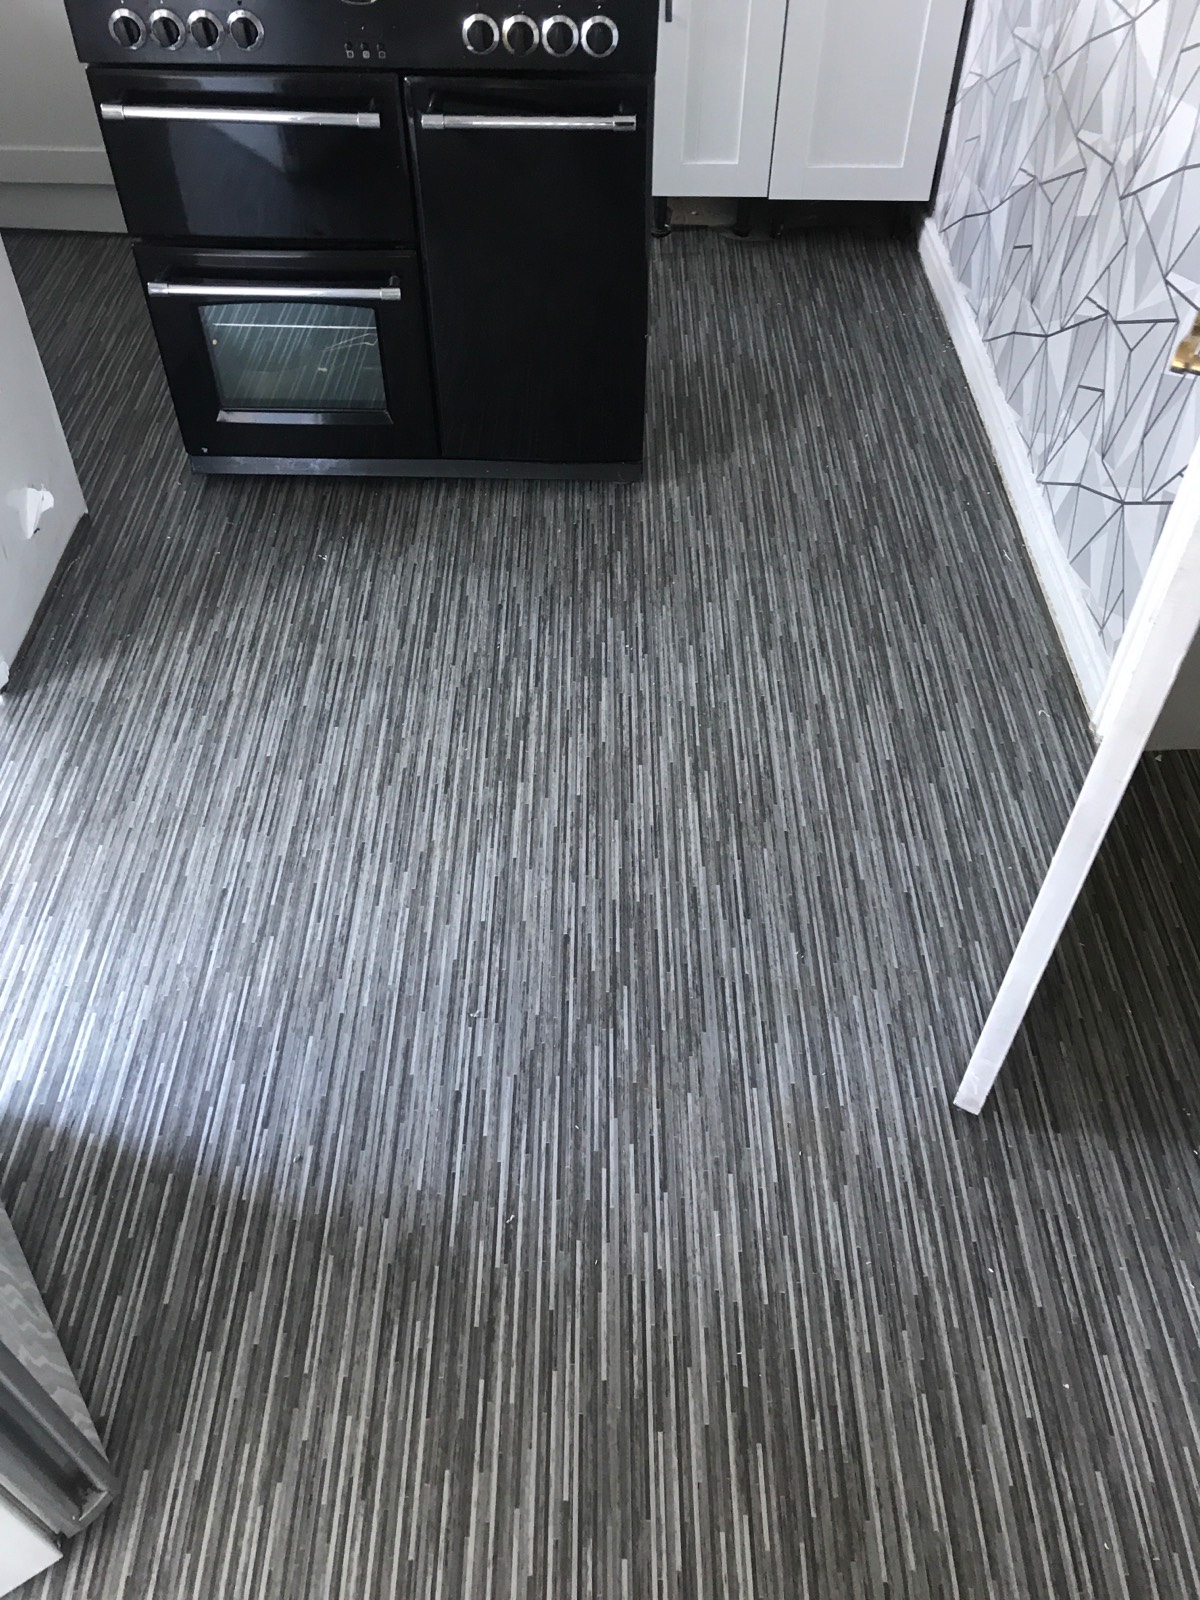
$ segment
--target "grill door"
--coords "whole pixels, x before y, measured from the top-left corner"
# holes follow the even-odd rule
[[[134,236],[236,243],[413,243],[414,228],[397,78],[379,74],[197,72],[91,68],[89,80],[127,225]]]

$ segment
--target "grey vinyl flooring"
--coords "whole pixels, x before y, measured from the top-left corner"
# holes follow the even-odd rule
[[[1145,765],[986,1116],[955,1114],[949,1097],[1089,756],[1086,728],[954,357],[909,245],[827,233],[753,247],[696,232],[655,246],[649,477],[641,487],[196,480],[186,470],[124,242],[26,234],[9,240],[94,520],[0,709],[0,1189],[125,1486],[120,1502],[29,1595],[37,1600],[436,1600],[851,1600],[855,1597],[1179,1597],[1200,1595],[1200,1157],[1200,766],[1187,756]]]

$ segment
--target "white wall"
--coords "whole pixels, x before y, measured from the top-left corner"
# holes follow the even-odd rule
[[[82,65],[78,64],[62,0],[4,0],[3,9],[4,36],[0,51],[0,226],[66,226],[122,229],[120,213]]]
[[[1080,593],[1082,618],[1111,655],[1123,634],[1200,428],[1200,382],[1167,371],[1171,350],[1200,307],[1200,77],[1200,0],[1088,0],[976,0],[936,210],[936,222],[1051,510],[1056,538]]]
[[[86,508],[59,419],[6,254],[0,246],[0,687],[7,681],[9,667],[31,623],[70,538]],[[55,503],[39,516],[37,530],[29,536],[28,491],[46,488]]]

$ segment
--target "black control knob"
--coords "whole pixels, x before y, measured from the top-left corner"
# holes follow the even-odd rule
[[[537,48],[539,41],[539,31],[537,23],[527,15],[519,14],[506,18],[502,30],[502,37],[505,48],[512,56],[521,57],[529,55]]]
[[[196,10],[188,18],[188,31],[193,41],[203,50],[212,50],[218,47],[224,31],[224,26],[218,17],[209,10]]]
[[[110,15],[108,26],[109,34],[118,45],[129,50],[136,50],[144,44],[146,36],[146,27],[140,16],[126,8],[119,8]]]
[[[569,56],[579,45],[579,28],[571,18],[564,15],[556,15],[544,21],[541,30],[543,46],[547,53],[557,58]]]
[[[252,12],[242,9],[231,11],[227,19],[227,26],[230,37],[237,48],[246,51],[255,49],[261,44],[264,33],[263,23]]]
[[[462,34],[464,43],[468,51],[476,55],[486,55],[491,53],[500,42],[500,28],[492,17],[486,14],[479,13],[469,16],[463,23]]]
[[[598,15],[590,18],[583,24],[581,32],[581,43],[586,54],[597,59],[602,59],[612,54],[616,48],[619,41],[619,33],[616,25],[608,16]]]
[[[164,49],[173,51],[181,48],[186,36],[184,25],[180,18],[170,10],[161,9],[151,12],[149,20],[149,30],[151,37],[158,46]]]

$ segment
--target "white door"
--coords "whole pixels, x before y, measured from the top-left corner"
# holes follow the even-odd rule
[[[53,399],[4,250],[0,245],[0,688],[7,682],[9,666],[30,625],[74,529],[86,509]]]
[[[1194,748],[1200,738],[1196,705],[1172,705],[1176,691],[1188,691],[1200,675],[1200,450],[1197,443],[1128,621],[1095,717],[1099,747],[955,1097],[957,1107],[979,1114],[1011,1047],[1144,750],[1164,745]]]
[[[965,10],[965,0],[791,0],[784,49],[778,117],[769,193],[772,199],[924,201],[930,196]]]
[[[0,1498],[0,1595],[7,1595],[60,1559],[61,1552],[53,1542],[29,1521],[23,1513],[6,1499]]]
[[[658,0],[660,15],[655,122],[653,186],[657,196],[766,197],[768,190],[787,0]]]

